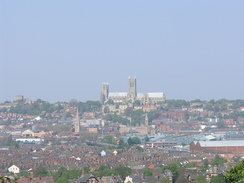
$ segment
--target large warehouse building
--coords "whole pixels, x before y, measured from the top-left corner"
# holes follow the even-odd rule
[[[228,140],[223,141],[204,141],[192,142],[190,146],[191,153],[192,152],[200,151],[211,150],[218,151],[227,152],[231,153],[235,155],[244,155],[244,140]]]

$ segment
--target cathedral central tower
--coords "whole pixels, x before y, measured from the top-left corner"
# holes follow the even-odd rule
[[[136,78],[133,78],[129,77],[128,79],[129,83],[128,98],[131,99],[135,100],[137,96],[137,89],[136,82]]]

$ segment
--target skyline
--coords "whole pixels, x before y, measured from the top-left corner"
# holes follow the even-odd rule
[[[199,2],[189,1],[164,2],[160,1],[149,2],[145,1],[125,1],[121,2],[105,1],[86,2],[76,1],[71,2],[59,1],[43,1],[39,2],[23,1],[0,1],[0,26],[5,28],[0,29],[0,101],[13,100],[16,95],[23,95],[33,100],[40,98],[51,102],[60,101],[68,101],[74,98],[82,101],[91,100],[99,100],[101,89],[103,82],[108,82],[112,92],[127,91],[127,77],[136,76],[138,91],[142,92],[163,91],[166,95],[166,99],[182,99],[189,100],[200,99],[205,100],[226,98],[227,99],[244,99],[243,73],[244,63],[244,26],[242,22],[244,18],[244,1],[238,1],[232,2],[219,0],[214,2],[210,1]]]

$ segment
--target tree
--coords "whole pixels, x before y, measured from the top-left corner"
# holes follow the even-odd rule
[[[208,169],[208,165],[209,165],[208,159],[204,159],[202,162],[203,166],[203,169],[206,170]]]
[[[226,182],[227,183],[243,183],[244,181],[244,160],[242,160],[240,164],[232,168],[224,175]]]
[[[144,168],[143,173],[144,176],[152,176],[153,174],[152,170],[148,168]]]
[[[68,170],[67,176],[68,174],[67,178],[70,179],[76,179],[80,177],[82,173],[82,170],[78,169],[71,169],[73,170]]]
[[[131,117],[133,112],[133,108],[131,107],[127,107],[125,110],[125,115],[129,117]]]
[[[163,168],[163,173],[165,169],[166,170],[170,170],[171,171],[173,175],[173,179],[174,181],[177,180],[178,176],[179,177],[181,169],[179,165],[180,164],[174,163],[169,165],[168,165],[164,167]]]
[[[68,181],[67,177],[63,177],[59,178],[56,182],[57,183],[68,183]]]
[[[104,176],[110,176],[114,174],[114,173],[110,167],[103,165],[102,164],[99,168],[99,169],[96,170],[91,173],[96,177],[99,177],[100,178]]]
[[[141,104],[140,100],[135,100],[134,105],[136,106],[140,106]]]
[[[6,177],[8,176],[4,177],[0,176],[0,179],[1,183],[5,183],[6,180],[6,183],[18,183],[18,180],[19,178],[14,177],[16,178],[10,177]]]
[[[114,105],[114,101],[110,99],[106,102],[106,104],[113,105]]]
[[[144,151],[142,147],[138,146],[136,146],[136,149],[139,151],[143,152]]]
[[[20,177],[28,177],[28,172],[26,171],[21,171],[19,174]]]
[[[115,138],[112,136],[105,136],[103,140],[102,141],[102,142],[110,144],[115,144],[116,142]]]
[[[160,183],[172,183],[172,181],[167,177],[163,177],[160,181]]]
[[[150,140],[148,136],[147,136],[144,138],[145,142],[149,142],[149,140]]]
[[[140,144],[141,142],[139,138],[137,137],[132,137],[131,139],[131,136],[128,140],[128,143],[130,146],[136,144]]]
[[[205,176],[201,175],[199,175],[195,177],[194,183],[207,183]]]
[[[61,168],[60,167],[56,173],[55,171],[55,174],[53,176],[56,181],[61,178],[63,177],[66,178],[68,177],[68,170],[66,168],[62,167]],[[63,180],[62,178],[61,180]]]
[[[62,167],[58,169],[58,171],[53,174],[53,176],[56,182],[63,183],[68,183],[69,178],[70,180],[79,178],[81,176],[82,172],[82,170],[78,169],[67,170],[66,168]]]
[[[90,167],[86,166],[82,168],[84,169],[83,170],[85,174],[89,173],[90,171]]]
[[[183,173],[181,173],[175,182],[176,183],[188,183],[189,181],[185,178]]]
[[[190,163],[184,164],[186,165],[183,167],[188,168],[196,167],[196,163],[192,162],[188,162]]]
[[[214,166],[218,166],[223,165],[226,161],[227,160],[223,158],[218,155],[216,155],[212,162],[213,167]]]
[[[225,181],[223,177],[217,176],[215,176],[211,178],[210,183],[225,183]]]
[[[47,169],[43,167],[38,167],[40,168],[35,169],[33,172],[34,177],[44,177],[49,175],[49,173]]]
[[[121,179],[125,180],[126,176],[130,175],[132,171],[129,167],[121,166],[122,165],[115,167],[114,170],[115,176],[116,174],[118,175],[122,178]]]
[[[123,137],[122,139],[121,137],[119,140],[119,145],[122,146],[125,144],[124,141]]]

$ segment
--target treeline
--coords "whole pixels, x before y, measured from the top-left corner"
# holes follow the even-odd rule
[[[128,148],[132,146],[137,144],[141,144],[141,142],[140,138],[136,137],[129,137],[126,143],[124,140],[124,139],[121,138],[116,140],[113,136],[105,136],[102,140],[102,142],[110,144],[115,145],[117,145],[117,149],[118,148],[121,149]],[[148,137],[147,138],[146,136],[145,141],[148,141]],[[116,147],[116,146],[113,146],[115,147]]]
[[[204,100],[202,100],[198,99],[189,101],[185,100],[177,100],[171,99],[173,100],[168,100],[166,101],[167,107],[166,109],[169,108],[189,107],[191,104],[196,103],[203,104],[205,109],[208,110],[215,111],[213,112],[218,112],[224,110],[225,110],[228,108],[233,109],[237,109],[241,107],[244,107],[244,100],[239,99],[235,100],[231,100],[223,99],[215,100],[213,99],[208,101]],[[232,105],[229,105],[230,104]]]
[[[107,114],[104,118],[106,119],[104,120],[110,121],[115,123],[119,123],[125,125],[129,125],[131,123],[132,127],[133,126],[140,125],[144,124],[145,120],[145,116],[147,113],[149,122],[150,122],[158,117],[158,113],[155,111],[149,112],[145,112],[142,110],[134,110],[130,107],[126,109],[125,112],[124,116],[119,115],[115,114]],[[130,121],[131,119],[131,122]]]
[[[40,100],[42,99],[37,99],[37,100],[30,104],[29,104],[22,102],[16,103],[18,104],[14,107],[9,108],[11,109],[3,108],[2,109],[1,107],[0,112],[8,112],[21,114],[34,115],[43,115],[47,113],[51,113],[55,111],[59,112],[64,108],[63,105],[64,104],[69,105],[74,107],[78,107],[80,113],[89,112],[93,112],[100,111],[101,109],[101,105],[99,101],[90,101],[82,102],[75,100],[71,100],[68,104],[67,102],[59,103],[52,104],[46,101]]]
[[[14,113],[24,114],[31,115],[41,115],[47,113],[51,113],[55,111],[61,111],[63,108],[61,104],[50,104],[49,102],[43,101],[40,99],[37,100],[30,104],[20,103],[17,104],[16,107],[11,107],[9,111],[9,112]]]
[[[99,167],[100,168],[96,170],[91,173],[96,177],[102,178],[104,176],[120,176],[120,178],[124,180],[126,176],[130,175],[132,171],[129,167],[123,166],[122,165],[114,167],[110,167],[105,165],[103,165]]]
[[[57,170],[59,171],[53,172],[49,172],[46,168],[42,167],[40,167],[34,170],[33,172],[33,176],[36,177],[43,177],[52,176],[55,182],[58,183],[68,183],[70,179],[71,180],[80,178],[82,174],[86,174],[90,173],[94,175],[95,177],[100,178],[104,176],[120,176],[120,178],[124,180],[126,176],[130,175],[131,173],[131,169],[128,167],[123,166],[119,166],[113,167],[114,168],[108,166],[102,165],[96,170],[92,171],[91,172],[90,167],[86,166],[81,169],[75,169],[67,170],[66,168],[62,167]],[[19,176],[22,177],[28,177],[29,175],[29,173],[25,171],[24,172],[20,172]]]
[[[125,180],[126,176],[130,176],[132,172],[131,168],[124,166],[120,165],[115,167],[110,167],[102,164],[99,168],[93,171],[90,170],[90,167],[86,166],[81,169],[77,169],[67,170],[66,168],[62,167],[55,172],[49,172],[46,168],[42,167],[37,168],[33,172],[33,177],[43,177],[52,176],[56,183],[67,183],[71,180],[80,178],[82,174],[92,173],[95,177],[100,178],[104,176],[119,176],[123,180]],[[239,164],[233,167],[224,174],[219,175],[211,178],[210,183],[244,183],[244,159]],[[161,166],[161,173],[164,174],[169,171],[171,172],[173,183],[189,183],[186,177],[184,169],[185,168],[193,167],[189,165],[182,165],[178,162],[163,166]],[[207,183],[206,177],[202,174],[198,174],[194,179],[193,183]],[[148,168],[144,168],[142,172],[143,176],[153,176],[153,169]],[[215,159],[212,165],[223,166],[224,160],[219,157],[215,157]],[[7,177],[0,177],[0,181],[17,182],[19,178],[13,178],[11,179]],[[26,172],[20,172],[19,177],[30,177],[29,173],[25,171]],[[160,181],[163,183],[171,182],[166,176]],[[208,167],[207,161],[202,165]],[[202,171],[206,173],[205,169]]]
[[[87,173],[91,170],[90,169],[89,167],[85,167],[82,169],[77,169],[67,170],[66,168],[62,167],[57,170],[59,171],[53,172],[49,172],[46,168],[42,167],[40,167],[33,170],[33,177],[45,177],[52,176],[55,182],[58,183],[68,183],[68,180],[77,179],[81,177],[82,173],[82,172]],[[19,175],[21,177],[29,177],[29,173],[25,171],[21,171]]]

